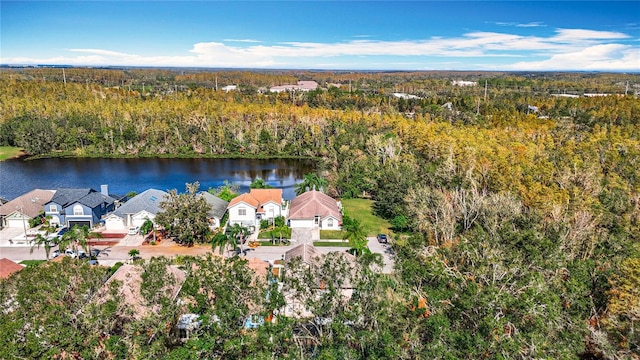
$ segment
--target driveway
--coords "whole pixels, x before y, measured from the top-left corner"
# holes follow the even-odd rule
[[[374,253],[379,253],[383,255],[384,266],[381,273],[389,274],[393,272],[395,262],[394,258],[395,256],[391,245],[378,242],[376,237],[368,237],[368,246],[370,250]]]
[[[319,240],[319,228],[292,228],[291,241],[296,244],[309,243]]]

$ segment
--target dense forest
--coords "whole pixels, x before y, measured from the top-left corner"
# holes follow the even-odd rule
[[[237,259],[182,259],[180,265],[188,272],[184,291],[193,301],[180,305],[149,295],[148,302],[162,302],[164,309],[141,320],[115,314],[121,308],[115,296],[104,306],[86,305],[106,274],[75,262],[28,269],[0,283],[2,308],[0,357],[115,358],[317,358],[321,359],[396,358],[529,358],[640,359],[640,98],[639,74],[452,72],[262,72],[137,69],[32,69],[0,70],[0,145],[22,147],[30,156],[119,157],[163,156],[180,157],[300,157],[317,159],[319,175],[329,180],[328,194],[340,198],[372,197],[376,214],[390,221],[395,227],[396,270],[392,276],[377,274],[363,258],[352,268],[336,265],[341,259],[331,257],[317,267],[318,274],[341,272],[322,281],[351,276],[356,294],[345,304],[333,291],[321,292],[322,301],[307,304],[318,318],[332,318],[330,323],[277,316],[277,321],[248,331],[232,325],[250,314],[265,314],[280,307],[281,293],[267,282],[251,287],[245,264]],[[184,344],[172,341],[170,329],[182,305],[210,322]],[[271,93],[268,87],[312,79],[320,85],[316,91]],[[284,281],[290,291],[312,288],[312,278]],[[153,275],[166,274],[158,259],[143,264]],[[478,86],[454,86],[453,80],[476,81]],[[222,85],[238,84],[236,91],[220,91]],[[149,280],[150,286],[169,279],[169,275]]]

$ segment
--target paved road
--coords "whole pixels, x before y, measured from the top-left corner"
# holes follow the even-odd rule
[[[181,246],[166,240],[157,245],[141,245],[143,236],[128,236],[117,245],[111,246],[92,246],[91,249],[101,250],[98,258],[99,264],[110,266],[117,262],[124,262],[130,258],[128,254],[131,249],[138,249],[141,257],[146,259],[156,256],[199,255],[211,252],[211,247],[207,245],[188,247]],[[17,262],[25,260],[46,260],[44,248],[37,248],[31,249],[29,245],[11,244],[7,240],[12,237],[4,229],[0,233],[0,258],[5,257]],[[291,245],[283,246],[260,246],[254,249],[244,246],[244,253],[247,258],[256,257],[260,259],[272,262],[283,258],[285,252],[300,244],[295,242]],[[382,254],[384,259],[383,273],[392,273],[394,265],[393,253],[391,247],[386,244],[379,244],[375,237],[370,237],[368,244],[371,251]],[[335,251],[347,251],[346,247],[316,247],[324,253]],[[223,256],[229,256],[229,252],[225,252]],[[217,250],[214,254],[219,254]]]

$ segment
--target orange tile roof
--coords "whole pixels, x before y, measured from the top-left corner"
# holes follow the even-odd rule
[[[230,208],[240,203],[241,202],[243,202],[255,208],[258,208],[260,204],[259,201],[252,196],[248,193],[244,193],[232,199],[227,208]]]
[[[257,209],[262,207],[266,203],[270,201],[274,202],[279,205],[282,203],[282,189],[251,189],[249,193],[245,193],[236,197],[237,198],[232,199],[227,208],[233,207],[234,206],[241,202],[244,202],[253,207]]]
[[[270,201],[274,201],[277,205],[282,203],[282,196],[283,192],[282,189],[251,189],[249,194],[259,201],[260,204],[264,204]]]
[[[0,258],[0,279],[5,279],[7,278],[14,273],[20,271],[25,268],[21,265],[11,260],[6,258],[2,258],[1,260]]]

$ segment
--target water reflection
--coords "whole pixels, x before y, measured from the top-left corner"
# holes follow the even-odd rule
[[[260,177],[272,186],[283,189],[283,195],[288,200],[295,196],[294,185],[300,181],[306,173],[313,171],[315,162],[306,160],[272,159],[268,160],[252,159],[41,159],[32,161],[12,160],[0,162],[0,197],[12,199],[35,188],[52,189],[63,187],[90,187],[99,190],[101,184],[107,184],[111,193],[118,194],[125,194],[131,191],[141,192],[149,188],[155,188],[163,190],[176,189],[181,192],[185,190],[185,183],[200,182],[201,189],[216,188],[223,185],[225,181],[240,185],[242,191],[246,191],[253,179]]]

